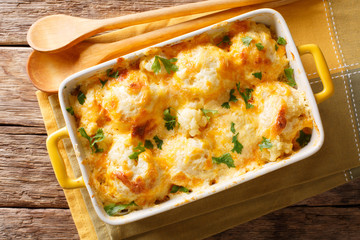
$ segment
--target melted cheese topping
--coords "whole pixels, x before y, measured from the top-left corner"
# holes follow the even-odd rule
[[[84,162],[88,167],[91,185],[104,205],[112,203],[127,204],[133,201],[137,204],[137,208],[144,208],[185,193],[169,193],[173,185],[182,186],[195,192],[215,183],[235,177],[262,166],[268,162],[279,161],[289,156],[300,148],[296,141],[299,136],[299,131],[305,129],[309,132],[313,127],[313,122],[304,93],[286,84],[283,71],[288,65],[284,45],[275,50],[276,41],[271,37],[271,32],[266,26],[247,21],[228,24],[226,31],[216,36],[203,34],[175,45],[149,49],[137,62],[130,62],[120,59],[110,72],[103,74],[85,82],[75,90],[70,99],[79,128],[83,127],[87,134],[92,137],[102,128],[105,139],[96,143],[102,152],[94,153],[90,148],[88,140],[79,134],[84,148],[88,149]],[[169,73],[161,62],[159,72],[154,74],[153,65],[156,60],[155,55],[168,59],[175,58],[178,71]],[[253,90],[249,103],[254,107],[247,109],[245,102],[237,90],[236,83],[240,83],[240,92],[248,88]],[[231,154],[235,168],[229,168],[226,164],[213,162],[213,157],[219,157],[227,153]],[[150,140],[154,147],[141,152],[136,159],[130,158],[139,143],[144,144],[146,140]],[[175,129],[169,130],[165,125],[164,112],[167,108],[176,119]],[[233,122],[237,139],[243,146],[241,153],[234,152],[233,132],[229,129]],[[270,140],[272,147],[259,150],[263,137]],[[79,91],[86,95],[85,103],[80,104],[77,98]],[[246,46],[241,39],[247,36],[252,38],[250,45]],[[262,72],[262,80],[253,76],[254,72]],[[229,36],[231,43],[221,42],[224,36]],[[231,89],[237,101],[229,101]],[[261,43],[265,47],[261,50],[257,50],[256,43]],[[161,146],[154,141],[155,136],[163,141]],[[215,113],[204,113],[204,109],[215,110]],[[229,102],[230,109],[221,106],[225,102]],[[106,81],[103,86],[99,79]]]

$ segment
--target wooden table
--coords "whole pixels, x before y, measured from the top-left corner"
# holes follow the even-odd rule
[[[78,235],[62,190],[56,180],[49,161],[45,145],[46,135],[42,119],[35,95],[35,89],[29,81],[25,69],[27,58],[31,51],[26,42],[26,32],[30,25],[38,18],[47,15],[60,13],[92,18],[110,17],[195,1],[197,0],[140,0],[136,1],[110,0],[104,5],[101,0],[63,1],[36,1],[20,0],[16,1],[0,0],[0,137],[0,239],[26,238],[33,239],[43,238],[48,239],[79,239]],[[295,238],[306,239],[359,239],[360,227],[360,179],[352,182],[294,205],[267,215],[214,236],[208,239],[291,239]]]

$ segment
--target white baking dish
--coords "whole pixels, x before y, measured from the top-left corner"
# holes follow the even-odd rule
[[[250,172],[226,182],[221,182],[211,186],[206,190],[200,193],[194,192],[165,202],[150,208],[131,212],[125,216],[112,217],[108,216],[104,210],[102,205],[96,200],[96,195],[88,184],[89,180],[87,168],[82,162],[83,151],[79,140],[75,130],[77,130],[74,118],[70,116],[66,110],[69,105],[69,101],[68,97],[73,89],[77,86],[77,83],[107,69],[117,63],[117,59],[112,60],[79,72],[67,78],[61,85],[59,91],[59,100],[66,124],[66,128],[61,129],[49,136],[47,143],[49,153],[58,181],[63,188],[71,188],[86,187],[92,200],[95,209],[100,218],[106,223],[114,225],[120,225],[128,223],[157,214],[161,213],[192,201],[197,200],[239,184],[240,184],[308,157],[318,151],[322,146],[324,139],[324,133],[317,105],[320,102],[331,96],[333,89],[328,69],[325,61],[320,51],[316,45],[305,45],[299,47],[299,52],[295,45],[284,19],[279,13],[271,9],[260,9],[236,17],[226,21],[231,22],[237,20],[250,20],[268,25],[275,31],[276,35],[284,37],[287,41],[286,50],[290,65],[294,70],[295,79],[300,90],[304,91],[309,102],[314,121],[314,128],[311,140],[309,144],[298,152],[287,159],[277,162],[267,163],[260,169]],[[74,179],[69,178],[60,155],[57,148],[57,140],[69,136],[75,149],[80,167],[82,174],[82,178]],[[299,53],[311,52],[314,56],[318,71],[323,83],[324,87],[323,91],[314,95],[309,84],[307,77],[300,59]],[[210,26],[156,45],[156,47],[172,44],[205,32],[219,31],[219,29]],[[122,57],[126,59],[135,59],[139,57],[144,50],[141,50]]]

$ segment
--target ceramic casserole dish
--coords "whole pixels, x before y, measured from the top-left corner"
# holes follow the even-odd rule
[[[82,147],[75,120],[66,110],[70,105],[69,98],[74,90],[85,80],[104,72],[116,64],[118,60],[115,59],[90,68],[77,73],[67,78],[61,85],[59,91],[59,99],[63,115],[66,123],[66,127],[60,129],[49,136],[47,142],[47,146],[52,164],[58,181],[63,188],[70,189],[86,187],[91,198],[95,210],[100,218],[106,223],[114,225],[120,225],[132,222],[173,209],[189,202],[201,199],[210,195],[227,189],[306,158],[317,152],[322,146],[324,139],[324,132],[318,109],[317,104],[325,100],[333,94],[333,87],[327,65],[320,50],[316,45],[312,44],[296,47],[283,17],[277,12],[271,9],[260,9],[236,17],[228,20],[225,22],[233,22],[239,20],[249,20],[258,23],[262,23],[270,27],[276,36],[281,36],[285,38],[287,42],[285,48],[290,67],[293,69],[295,81],[298,89],[304,92],[308,101],[313,121],[313,128],[310,142],[304,147],[291,156],[280,161],[268,162],[262,167],[226,181],[219,182],[202,191],[185,194],[161,203],[153,207],[132,211],[125,215],[113,217],[108,215],[105,211],[104,207],[89,183],[89,170],[87,166],[83,164],[85,151]],[[69,177],[57,146],[58,141],[68,137],[70,138],[77,156],[78,162],[82,173],[81,177],[74,179]],[[313,94],[301,61],[299,56],[306,53],[311,53],[314,57],[317,69],[324,88],[320,93]],[[224,23],[220,23],[193,32],[156,45],[149,48],[172,45],[206,32],[210,34],[216,33],[220,31]],[[134,61],[143,55],[148,48],[121,57],[126,60]]]

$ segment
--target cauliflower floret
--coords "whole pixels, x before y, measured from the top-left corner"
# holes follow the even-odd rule
[[[184,108],[186,109],[179,110],[178,113],[178,120],[180,124],[180,129],[184,134],[189,135],[192,137],[196,137],[195,136],[200,134],[200,130],[199,129],[206,126],[207,122],[207,120],[203,113],[199,110],[192,109],[188,108]]]

